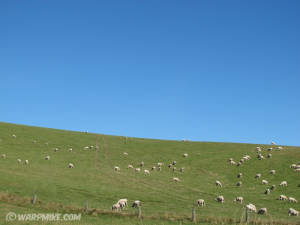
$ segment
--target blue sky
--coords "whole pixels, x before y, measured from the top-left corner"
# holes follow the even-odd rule
[[[245,1],[179,1],[175,0],[131,1],[11,1],[0,1],[0,94],[1,98],[0,121],[55,128],[139,137],[167,139],[181,139],[186,138],[197,141],[268,143],[272,141],[287,145],[300,145],[300,2],[296,0],[282,1],[267,0]]]

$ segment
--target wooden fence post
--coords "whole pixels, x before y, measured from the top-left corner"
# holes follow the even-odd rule
[[[138,206],[138,218],[141,219],[142,217],[142,211],[141,206]]]
[[[88,200],[86,200],[85,209],[85,210],[83,211],[88,212]]]
[[[245,216],[246,222],[247,225],[249,221],[249,211],[247,206],[246,208]]]
[[[35,190],[32,201],[32,204],[35,204],[36,203],[37,195],[37,190]]]
[[[196,223],[196,207],[193,207],[192,212],[192,222],[195,223]]]

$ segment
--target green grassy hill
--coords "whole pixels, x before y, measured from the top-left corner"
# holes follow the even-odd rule
[[[209,224],[216,223],[244,220],[245,205],[250,202],[258,208],[266,207],[269,211],[267,215],[250,214],[251,219],[257,221],[265,221],[281,224],[292,224],[298,222],[300,217],[288,217],[288,209],[293,208],[300,211],[300,203],[293,203],[277,200],[280,194],[293,197],[300,201],[300,174],[289,168],[291,164],[300,162],[300,148],[283,146],[283,150],[266,151],[270,146],[265,145],[172,141],[130,138],[42,128],[0,123],[0,155],[6,154],[6,159],[0,158],[0,224],[4,224],[6,213],[10,211],[21,213],[36,212],[81,212],[87,199],[90,211],[82,215],[81,221],[73,224],[189,224],[194,201],[202,197],[206,202],[206,207],[196,209],[198,222]],[[119,198],[128,198],[129,204],[136,200],[141,200],[143,204],[142,209],[144,218],[141,222],[135,217],[136,209],[128,207],[121,213],[111,213],[111,207]],[[144,169],[150,169],[159,162],[165,163],[161,171],[150,171],[150,176],[146,176],[143,172],[137,173],[132,169],[127,169],[128,164],[132,164],[136,168],[142,160],[145,164]],[[227,159],[232,158],[237,162],[247,153],[253,158],[239,166],[230,166]],[[261,160],[257,159],[256,145],[262,147],[264,157],[270,152],[274,157]],[[38,194],[38,203],[32,207],[30,200],[36,189]],[[264,194],[265,189],[274,184],[277,188],[268,195]],[[236,196],[243,196],[245,202],[241,205],[233,201]],[[168,168],[168,164],[177,160],[177,171]],[[218,195],[223,195],[225,199],[224,205],[215,201]],[[279,183],[284,180],[288,181],[288,187],[280,187]],[[222,182],[223,188],[217,188],[215,184],[216,179]],[[268,180],[270,185],[261,185],[262,178]],[[83,147],[92,145],[100,147],[87,150]],[[262,173],[261,179],[254,179],[256,173]],[[181,181],[177,183],[172,181],[172,177],[178,177]],[[68,163],[73,163],[76,168],[68,169]],[[120,166],[120,172],[114,172],[114,166]],[[239,179],[243,182],[241,187],[235,186]],[[271,169],[277,170],[275,175],[268,174]],[[244,175],[242,179],[236,178],[240,171]],[[188,153],[190,157],[184,158],[183,153]],[[179,172],[180,167],[184,167],[184,173]],[[52,158],[48,161],[44,159],[48,155]],[[26,222],[25,224],[42,224],[40,223]],[[28,165],[24,163],[26,159],[30,161]],[[22,163],[18,164],[17,159],[21,159]],[[70,153],[69,148],[74,149]],[[12,137],[15,133],[16,138]],[[59,149],[56,153],[55,148]]]

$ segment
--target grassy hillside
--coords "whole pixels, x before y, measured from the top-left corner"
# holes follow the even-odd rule
[[[197,210],[199,220],[219,221],[231,218],[238,220],[244,217],[245,205],[250,202],[255,204],[257,208],[266,207],[268,211],[268,215],[251,214],[251,218],[257,220],[280,221],[288,223],[295,223],[299,217],[288,217],[288,211],[291,207],[299,211],[300,203],[292,203],[277,200],[280,194],[294,197],[300,201],[300,174],[289,168],[290,164],[300,162],[300,147],[284,147],[282,151],[276,150],[271,151],[273,157],[262,160],[257,160],[256,145],[248,144],[192,142],[153,140],[120,137],[25,126],[4,123],[0,123],[0,155],[6,154],[6,159],[0,158],[0,224],[8,211],[25,212],[41,212],[57,210],[66,211],[77,211],[84,207],[87,199],[89,203],[89,208],[99,210],[99,214],[91,212],[87,215],[83,215],[81,222],[73,224],[140,224],[186,224],[190,223],[186,218],[190,218],[193,205],[196,199],[203,198],[206,202],[206,207]],[[119,198],[128,198],[130,203],[137,199],[143,202],[143,212],[144,218],[142,222],[130,215],[138,211],[129,207],[123,211],[125,216],[110,213],[110,208]],[[151,171],[150,177],[127,168],[128,164],[137,167],[142,160],[146,163],[143,169],[149,169],[158,162],[163,162],[162,171]],[[253,158],[239,167],[228,165],[228,158],[232,158],[237,161],[247,153]],[[29,201],[33,193],[37,189],[39,203],[35,206],[30,205]],[[174,160],[177,161],[177,172],[174,172],[166,166]],[[269,196],[264,194],[265,189],[273,184],[277,185],[275,189]],[[244,196],[244,204],[238,204],[233,201],[236,196]],[[218,195],[223,195],[225,199],[225,204],[217,203],[215,199]],[[85,146],[98,145],[99,149],[84,150]],[[279,183],[285,179],[288,183],[288,187],[279,187]],[[223,188],[217,188],[215,184],[216,179],[223,183]],[[260,145],[264,149],[262,155],[268,155],[266,149],[272,146]],[[175,183],[171,180],[174,176],[180,178],[181,182]],[[268,186],[260,184],[263,178],[269,181]],[[256,173],[262,173],[262,179],[254,179]],[[68,169],[68,163],[73,163],[76,168]],[[120,172],[114,172],[114,166],[120,166]],[[235,185],[240,180],[244,183],[240,188]],[[275,175],[268,174],[271,169],[277,170]],[[243,173],[243,179],[236,178],[239,172]],[[48,154],[52,158],[48,161],[44,159]],[[184,173],[179,172],[179,167],[184,167]],[[184,158],[183,153],[188,153],[190,157]],[[29,160],[29,165],[24,164],[25,159]],[[22,159],[22,164],[17,163],[17,159]],[[128,152],[127,157],[122,152]],[[55,153],[54,148],[60,150]],[[15,134],[16,138],[11,137]],[[69,152],[70,147],[73,151]]]

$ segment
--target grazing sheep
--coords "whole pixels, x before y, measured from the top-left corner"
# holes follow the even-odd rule
[[[123,155],[127,156],[129,154],[127,152],[123,152]]]
[[[242,181],[238,181],[240,182],[237,182],[236,186],[241,186],[242,185]]]
[[[116,167],[115,165],[114,170],[119,172],[120,170],[120,169],[117,165]]]
[[[268,154],[267,156],[268,158],[272,158],[272,154]]]
[[[181,180],[179,178],[175,177],[173,179],[174,182],[179,182]]]
[[[46,156],[45,159],[46,160],[50,160],[50,156]]]
[[[197,201],[197,205],[200,206],[204,207],[205,205],[205,201],[202,199],[198,199]]]
[[[276,148],[279,150],[283,150],[283,147],[279,146]]]
[[[70,168],[74,168],[74,165],[71,163],[69,163],[68,167]]]
[[[295,169],[295,172],[300,172],[300,168],[296,168],[298,169]]]
[[[85,150],[89,150],[89,146],[85,146],[84,149]]]
[[[275,190],[276,186],[274,185],[273,184],[270,188],[271,190]]]
[[[172,165],[176,165],[176,163],[178,162],[174,161],[173,160]]]
[[[280,195],[279,200],[287,200],[288,198],[284,195]]]
[[[237,202],[239,202],[241,205],[243,202],[243,197],[236,197],[234,201]]]
[[[57,148],[54,149],[55,153],[56,152],[60,150]]]
[[[240,158],[240,163],[244,163],[245,160],[242,158],[241,160]]]
[[[218,186],[222,187],[222,186],[221,182],[217,180],[216,182],[216,186]]]
[[[216,199],[218,202],[223,203],[224,203],[224,197],[222,196],[218,196]]]
[[[144,174],[146,175],[150,175],[150,171],[148,170],[144,170]]]
[[[119,204],[122,209],[123,207],[128,205],[128,199],[121,199],[119,200],[118,200],[117,204]]]
[[[288,198],[288,199],[290,202],[297,203],[297,200],[295,198],[291,197]]]
[[[173,172],[176,172],[177,168],[175,167],[172,168]]]
[[[270,174],[275,174],[277,172],[274,170],[270,170]]]
[[[243,173],[239,173],[237,176],[238,178],[242,178],[243,175],[241,174]]]
[[[20,165],[21,162],[21,159],[17,159],[17,161]]]
[[[288,214],[290,215],[288,216],[298,216],[299,214],[300,213],[296,210],[292,208],[289,208]]]
[[[287,181],[282,181],[280,184],[280,186],[287,186]]]
[[[258,178],[256,179],[261,178],[261,174],[257,173],[259,174],[256,174],[255,178]]]
[[[144,166],[144,162],[143,161],[140,163],[140,167],[143,167]]]
[[[234,161],[230,161],[230,163],[229,161],[230,165],[235,165],[237,163]]]
[[[28,165],[29,163],[29,161],[27,160],[25,160],[25,164]]]
[[[135,200],[132,205],[132,207],[140,207],[142,205],[141,202],[142,201],[136,200]]]
[[[155,165],[154,167],[153,165],[151,169],[152,171],[156,169]]]
[[[112,208],[113,212],[114,210],[118,211],[120,209],[120,205],[116,203],[117,204],[113,204]]]
[[[127,168],[129,169],[133,169],[133,166],[129,164]]]
[[[74,149],[70,148],[68,150],[69,152],[73,152],[71,151]]]
[[[267,190],[263,193],[266,194],[270,194],[270,189],[265,189]]]
[[[246,155],[242,158],[247,161],[251,159],[252,158],[248,155]]]
[[[163,163],[162,162],[158,162],[157,165],[158,167],[162,167],[163,165]]]
[[[242,164],[243,163],[239,162],[238,161],[237,166],[241,166]]]
[[[5,159],[6,159],[6,154],[2,154],[2,158]]]
[[[233,161],[233,158],[229,158],[228,161],[229,162]]]
[[[11,136],[14,138],[16,138],[16,135],[14,134]]]
[[[272,147],[267,149],[268,151],[272,151],[274,149]]]
[[[172,166],[172,164],[170,164],[169,163],[168,168],[171,168]]]
[[[187,158],[189,156],[187,155],[189,154],[185,153],[184,152],[183,157]]]
[[[264,156],[260,154],[259,153],[258,158],[259,160],[263,160],[264,158]]]
[[[295,169],[296,169],[297,165],[296,164],[292,164],[290,167],[290,168]]]
[[[140,172],[142,170],[140,168],[136,168],[135,170],[136,172]]]
[[[180,172],[183,173],[184,172],[184,168],[182,168],[184,167],[180,168]]]
[[[157,170],[160,171],[161,171],[161,167],[158,167]]]
[[[262,180],[262,184],[267,185],[268,183],[268,181],[266,180]]]
[[[256,206],[250,203],[247,205],[245,206],[247,207],[249,211],[256,212],[257,210],[256,211]]]
[[[261,152],[262,151],[261,147],[256,147],[257,152]]]
[[[266,214],[267,214],[267,208],[262,208],[258,210],[258,214],[263,214],[261,215]]]

